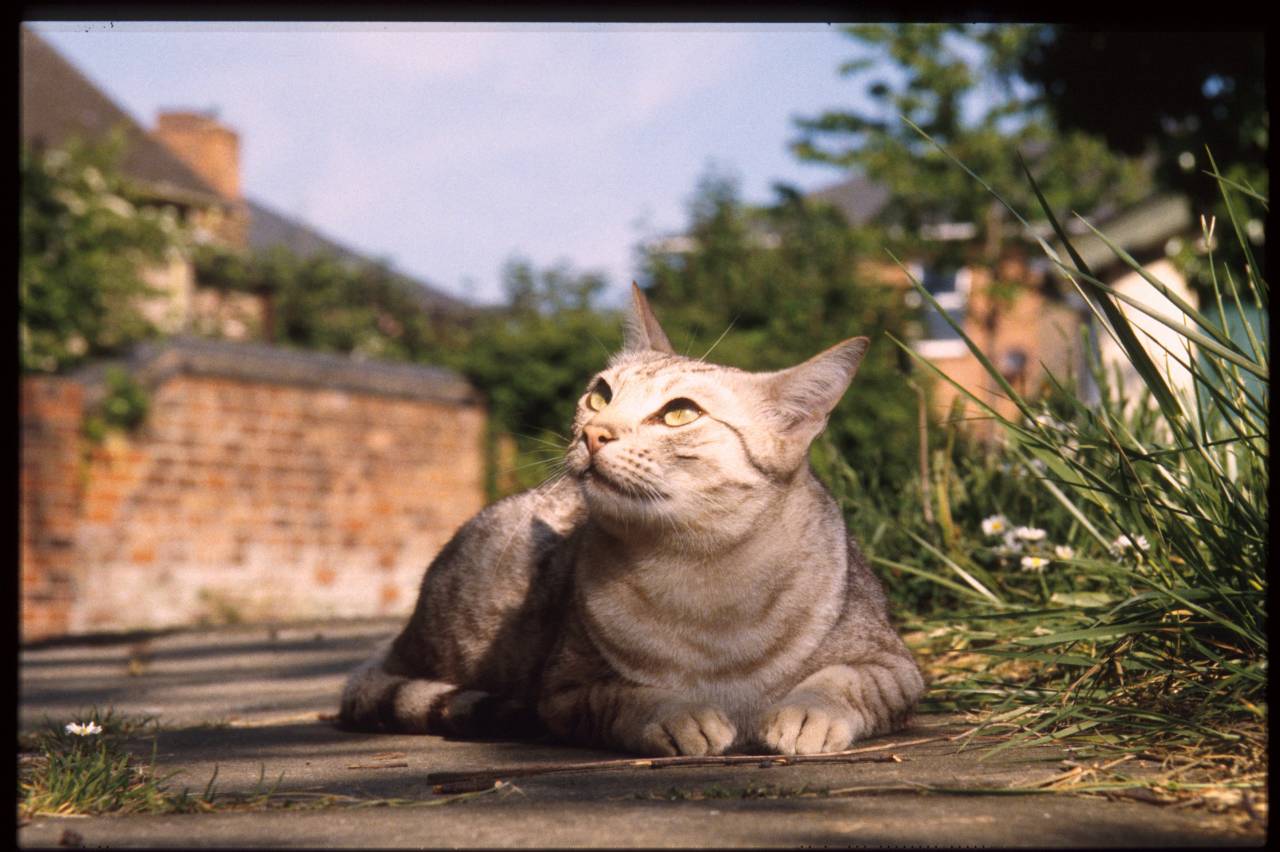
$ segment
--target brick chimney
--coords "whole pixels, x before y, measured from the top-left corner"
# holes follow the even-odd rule
[[[239,138],[235,131],[218,122],[213,115],[196,111],[168,110],[159,113],[153,135],[228,200],[240,200],[239,155]]]

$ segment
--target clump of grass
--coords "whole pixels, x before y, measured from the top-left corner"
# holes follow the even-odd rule
[[[1068,737],[1110,752],[1146,753],[1168,759],[1181,755],[1221,774],[1265,780],[1267,652],[1269,329],[1246,327],[1247,341],[1232,336],[1224,307],[1243,314],[1246,301],[1265,316],[1269,295],[1241,226],[1245,201],[1268,206],[1265,196],[1224,179],[1214,163],[1211,175],[1220,188],[1248,266],[1242,270],[1215,269],[1210,283],[1218,321],[1188,304],[1097,230],[1120,260],[1173,302],[1188,319],[1188,325],[1142,307],[1108,286],[1083,262],[1042,196],[1041,206],[1069,260],[1041,241],[1050,259],[1083,296],[1102,331],[1115,339],[1145,386],[1140,399],[1125,399],[1095,362],[1100,400],[1084,402],[1065,379],[1054,377],[1050,401],[1027,399],[1013,388],[959,326],[953,325],[1018,414],[1007,417],[901,344],[922,366],[953,386],[1003,431],[1006,472],[981,455],[948,487],[925,498],[958,502],[995,515],[1010,473],[1038,498],[1013,502],[1035,518],[1008,512],[1008,522],[1046,529],[1043,541],[1071,548],[1030,569],[1017,554],[999,554],[999,542],[963,529],[949,510],[935,513],[951,524],[914,519],[901,530],[921,556],[874,553],[878,563],[936,584],[968,610],[921,621],[915,642],[940,662],[941,700],[955,707],[983,707],[995,711],[990,720],[1039,741]],[[1193,393],[1175,391],[1119,308],[1124,301],[1178,332],[1182,345],[1159,355],[1191,372]],[[1205,244],[1212,247],[1214,224],[1205,221]],[[913,282],[924,300],[939,309],[923,285]]]
[[[154,738],[151,762],[141,763],[126,746],[128,741],[149,730],[154,734],[157,728],[153,719],[117,716],[111,708],[104,712],[95,708],[79,715],[75,724],[83,733],[73,733],[68,726],[47,720],[40,729],[20,738],[18,810],[22,819],[42,815],[71,815],[151,813],[188,813],[212,808],[211,788],[202,796],[171,792],[165,783],[173,776],[158,776],[155,770]]]

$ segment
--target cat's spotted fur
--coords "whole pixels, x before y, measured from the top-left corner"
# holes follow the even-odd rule
[[[399,636],[353,673],[342,696],[341,720],[353,727],[460,735],[518,735],[545,728],[564,740],[649,754],[717,754],[733,748],[760,747],[787,754],[832,751],[903,725],[924,687],[917,665],[889,623],[885,595],[847,531],[837,504],[808,468],[807,450],[848,386],[867,347],[867,338],[850,339],[789,370],[757,375],[675,355],[638,289],[634,289],[635,312],[626,347],[588,386],[575,419],[566,477],[487,507],[460,530],[426,572],[415,612]],[[691,405],[693,421],[669,426],[663,412]]]

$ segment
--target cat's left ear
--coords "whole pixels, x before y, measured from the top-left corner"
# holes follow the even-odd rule
[[[799,365],[767,376],[771,418],[787,441],[801,443],[806,447],[825,427],[829,416],[844,394],[861,364],[870,342],[867,337],[855,337],[835,345]]]
[[[647,299],[634,281],[632,287],[633,312],[626,325],[623,351],[636,351],[653,350],[667,354],[675,354],[670,343],[649,306]]]

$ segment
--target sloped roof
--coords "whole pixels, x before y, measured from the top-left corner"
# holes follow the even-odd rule
[[[89,139],[100,138],[117,129],[123,132],[127,145],[122,164],[123,171],[151,191],[179,202],[209,205],[225,203],[217,191],[161,144],[152,138],[128,115],[46,42],[26,27],[21,27],[20,138],[26,144],[50,148],[59,147],[74,137]]]
[[[842,212],[849,224],[856,227],[866,225],[883,210],[889,199],[890,193],[887,187],[864,176],[858,175],[831,186],[811,193],[808,198],[832,205]]]
[[[77,136],[87,139],[101,138],[117,128],[123,132],[127,143],[122,170],[154,192],[175,201],[200,204],[228,203],[216,190],[153,137],[45,41],[26,27],[21,27],[21,138],[24,143],[54,148]],[[327,254],[354,264],[374,264],[378,262],[338,243],[309,226],[250,199],[245,199],[249,210],[248,245],[253,251],[282,247],[304,258]],[[468,303],[447,295],[431,285],[400,274],[421,307],[429,312],[459,314],[474,310]]]
[[[252,199],[246,199],[250,214],[248,246],[251,251],[264,251],[276,248],[283,248],[303,259],[327,255],[348,263],[358,265],[377,265],[377,261],[359,253],[321,234],[310,226],[293,219]],[[399,273],[398,276],[409,288],[409,292],[423,309],[433,313],[445,313],[458,314],[472,311],[474,307],[463,301],[450,296],[432,286]]]

